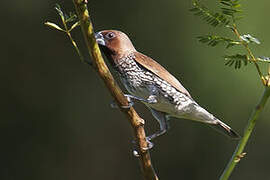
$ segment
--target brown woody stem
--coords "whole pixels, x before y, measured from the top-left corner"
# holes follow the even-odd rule
[[[74,5],[77,13],[84,38],[87,47],[90,55],[92,57],[94,68],[104,82],[108,89],[111,94],[119,106],[127,106],[128,102],[110,72],[102,57],[100,50],[96,41],[94,35],[93,27],[91,22],[87,6],[87,0],[73,0]],[[143,150],[147,147],[147,143],[144,128],[144,120],[141,118],[139,116],[132,107],[128,109],[121,109],[124,114],[126,115],[134,130],[135,136],[137,140],[138,144],[140,157],[139,156],[143,175],[146,180],[158,180],[157,176],[152,165],[151,161],[150,152]]]

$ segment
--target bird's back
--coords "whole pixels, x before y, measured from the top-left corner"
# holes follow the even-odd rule
[[[175,77],[171,74],[162,66],[154,60],[151,58],[141,53],[137,52],[134,53],[135,57],[135,61],[162,79],[166,81],[179,91],[182,93],[186,94],[187,96],[191,97],[191,95],[189,93]]]

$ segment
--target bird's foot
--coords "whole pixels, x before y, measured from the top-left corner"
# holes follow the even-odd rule
[[[158,103],[157,102],[157,100],[155,95],[151,95],[146,99],[145,99],[135,96],[129,94],[125,94],[123,95],[127,98],[128,102],[128,105],[124,106],[121,106],[121,108],[129,109],[130,108],[134,105],[134,102],[131,100],[133,99],[147,103],[152,104]],[[109,105],[113,108],[118,108],[118,105],[114,102],[113,102]]]
[[[161,130],[147,137],[146,138],[148,142],[149,142],[154,139],[166,133],[167,129],[162,129],[164,130]]]
[[[157,103],[157,100],[155,95],[150,95],[147,99],[147,100],[149,104],[153,104]]]
[[[152,148],[154,147],[154,143],[151,142],[151,138],[150,140],[148,137],[146,137],[147,147],[142,149],[146,151],[147,150],[153,149]]]
[[[121,108],[127,109],[131,108],[134,104],[134,102],[128,97],[127,96],[128,103],[129,104],[125,106],[121,106]],[[119,107],[114,100],[110,105],[112,108],[119,108]]]
[[[134,102],[128,102],[130,103],[126,106],[121,106],[121,108],[127,109],[131,108],[134,104]],[[113,102],[110,104],[111,108],[116,108],[116,109],[120,107],[114,102]]]
[[[157,103],[157,100],[155,95],[151,95],[146,99],[138,97],[133,95],[125,94],[125,98],[126,96],[130,103],[131,99],[133,99],[147,103],[152,104]]]
[[[138,147],[135,140],[133,140],[132,143],[134,146],[133,150],[132,151],[134,156],[136,157],[140,157],[140,154],[138,150]],[[147,147],[142,148],[143,151],[147,151],[153,148],[154,144],[154,143],[151,142],[148,138],[149,137],[146,137]]]

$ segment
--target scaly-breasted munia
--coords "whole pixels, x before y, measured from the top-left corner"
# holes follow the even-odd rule
[[[169,129],[168,117],[184,118],[209,124],[233,138],[238,138],[239,136],[227,125],[219,120],[195,102],[189,93],[174,76],[169,73],[168,71],[155,61],[149,57],[137,51],[130,40],[127,35],[122,32],[114,30],[106,30],[96,33],[95,36],[97,42],[108,59],[117,72],[120,74],[121,81],[131,95],[126,95],[129,99],[131,98],[136,99],[141,101],[149,108],[153,115],[158,121],[160,125],[160,130],[152,135],[147,137],[149,141],[154,138],[165,133]]]

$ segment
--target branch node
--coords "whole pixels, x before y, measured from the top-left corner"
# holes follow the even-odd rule
[[[139,119],[137,120],[140,127],[141,126],[145,125],[145,120],[141,118],[137,118]]]
[[[242,153],[236,156],[234,160],[235,163],[241,162],[239,161],[244,157],[246,156],[244,155],[248,154],[246,152],[242,152]]]

